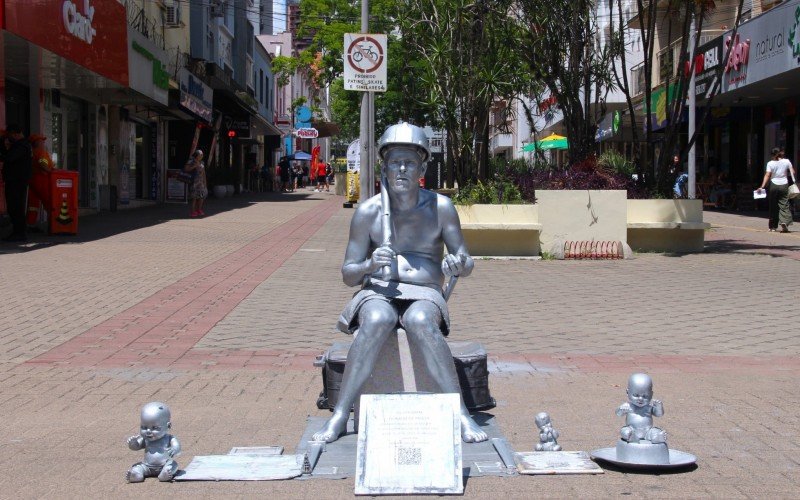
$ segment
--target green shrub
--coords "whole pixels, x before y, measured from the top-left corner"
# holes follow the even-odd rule
[[[624,176],[629,177],[635,173],[635,165],[630,161],[625,158],[622,154],[615,150],[608,150],[599,155],[597,162],[599,166],[603,168]]]
[[[499,179],[495,180],[490,180],[484,183],[480,181],[474,184],[470,184],[460,189],[452,198],[454,203],[462,205],[485,204],[521,204],[524,202],[520,190],[512,181],[504,179]]]

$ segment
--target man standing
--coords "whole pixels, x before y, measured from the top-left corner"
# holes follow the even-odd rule
[[[406,331],[409,343],[415,343],[423,354],[425,367],[443,393],[461,393],[451,352],[443,337],[449,333],[449,315],[442,291],[445,276],[469,276],[474,265],[464,242],[456,210],[448,198],[420,188],[419,182],[430,154],[427,138],[421,128],[405,123],[390,126],[379,140],[378,153],[383,160],[383,169],[391,214],[390,224],[384,224],[385,210],[379,194],[360,204],[351,221],[350,236],[342,269],[343,281],[349,286],[362,286],[345,308],[338,322],[339,329],[348,333],[358,332],[349,351],[339,397],[332,416],[321,430],[314,434],[313,440],[333,442],[345,432],[350,410],[361,388],[372,372],[383,344],[399,323]],[[472,419],[461,398],[461,435],[465,442],[483,441],[489,438]],[[392,226],[390,242],[383,229]],[[449,253],[442,260],[445,244]]]
[[[32,175],[32,150],[30,144],[21,132],[21,128],[17,124],[12,124],[7,127],[7,137],[2,152],[4,165],[3,170],[3,178],[5,185],[5,193],[8,213],[12,224],[12,232],[2,240],[9,242],[22,242],[27,240],[25,217],[28,183]]]

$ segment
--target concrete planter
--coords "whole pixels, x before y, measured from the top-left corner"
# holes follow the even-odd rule
[[[514,205],[456,205],[467,247],[472,255],[479,256],[538,256],[540,252],[539,233],[541,226],[539,222],[539,208],[536,204]]]
[[[611,241],[626,242],[626,225],[627,193],[623,190],[537,190],[536,195],[539,212],[539,220],[542,225],[541,240],[542,248],[549,251],[555,244],[562,245],[566,242],[599,241]]]
[[[635,250],[679,253],[702,252],[704,248],[704,235],[710,224],[703,222],[703,202],[699,199],[646,199],[644,200],[627,200],[627,236],[629,245]]]

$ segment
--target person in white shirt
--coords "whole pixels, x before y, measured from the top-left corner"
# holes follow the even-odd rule
[[[766,164],[766,171],[760,189],[765,189],[769,181],[768,203],[769,207],[769,232],[775,232],[780,225],[780,232],[789,233],[788,226],[792,224],[792,215],[789,206],[788,189],[790,184],[789,173],[792,180],[796,180],[796,174],[791,162],[783,157],[783,151],[779,148],[772,148],[771,153],[773,159]]]

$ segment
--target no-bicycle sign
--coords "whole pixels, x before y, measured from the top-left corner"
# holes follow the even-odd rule
[[[344,90],[350,90],[376,92],[385,92],[387,85],[387,36],[383,34],[368,34],[346,33],[344,37]]]

